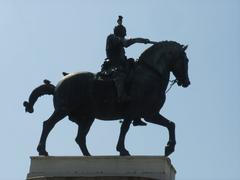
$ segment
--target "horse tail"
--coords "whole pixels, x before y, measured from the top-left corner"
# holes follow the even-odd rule
[[[39,97],[47,94],[49,95],[53,95],[55,90],[55,86],[51,84],[52,83],[48,80],[43,80],[44,84],[42,85],[41,85],[33,90],[29,97],[29,101],[24,101],[23,106],[25,107],[25,111],[31,113],[35,112],[34,111],[33,107],[35,103]]]

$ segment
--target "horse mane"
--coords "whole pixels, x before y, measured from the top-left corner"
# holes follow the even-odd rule
[[[182,48],[182,47],[183,46],[178,43],[174,41],[160,41],[162,42],[158,42],[158,43],[153,45],[147,49],[140,55],[139,60],[141,61],[145,61],[145,59],[149,59],[153,56],[155,56],[155,52],[157,51],[161,51],[162,53],[166,52],[164,53],[173,52],[171,53],[181,52]]]

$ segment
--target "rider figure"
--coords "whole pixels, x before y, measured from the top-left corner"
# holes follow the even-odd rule
[[[107,59],[109,60],[111,69],[116,69],[113,74],[113,79],[115,83],[117,90],[119,101],[127,101],[128,99],[127,95],[126,94],[124,86],[124,82],[126,77],[126,69],[125,69],[127,61],[127,57],[126,57],[124,48],[126,47],[126,48],[130,46],[135,43],[145,43],[151,42],[147,39],[139,38],[129,39],[125,39],[126,33],[126,28],[122,25],[122,21],[123,17],[119,16],[117,21],[118,25],[114,27],[114,34],[110,34],[107,38],[106,45],[106,51]]]
[[[127,57],[126,57],[124,48],[126,48],[130,46],[135,43],[143,43],[145,44],[150,42],[150,40],[148,39],[141,38],[125,39],[126,33],[126,28],[122,25],[122,21],[123,17],[119,16],[117,21],[118,25],[114,27],[114,34],[110,34],[107,38],[106,45],[106,52],[107,58],[105,58],[109,61],[111,69],[114,69],[113,74],[112,76],[115,83],[116,89],[117,87],[117,92],[118,98],[120,102],[128,101],[129,99],[130,98],[126,95],[125,88],[125,81],[127,74],[126,69]],[[136,125],[147,125],[139,119],[138,120],[134,120],[133,124]]]

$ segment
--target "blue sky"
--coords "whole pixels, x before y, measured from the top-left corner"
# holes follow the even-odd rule
[[[189,74],[192,85],[186,89],[174,86],[167,96],[167,100],[161,112],[164,116],[176,123],[177,144],[175,153],[170,156],[173,164],[177,170],[176,180],[238,180],[240,167],[240,124],[239,119],[240,93],[240,34],[240,0],[207,0],[199,1],[193,0],[171,1],[155,0],[130,1],[124,0],[120,1],[66,0],[37,1],[27,0],[0,0],[0,81],[2,85],[0,96],[1,102],[1,125],[0,129],[1,151],[1,179],[18,180],[25,178],[30,164],[29,156],[37,155],[36,149],[42,128],[42,122],[48,118],[53,111],[52,97],[45,96],[38,100],[35,106],[35,114],[24,113],[22,102],[27,99],[32,89],[41,84],[43,79],[49,79],[55,84],[62,78],[61,71],[71,72],[84,71],[98,72],[105,56],[105,43],[107,35],[112,33],[118,15],[123,15],[126,28],[129,37],[144,37],[155,41],[168,40],[173,40],[183,44],[188,44],[187,54],[190,61],[189,66]],[[132,155],[163,155],[165,145],[167,141],[167,129],[149,123],[147,127],[131,127],[126,139],[126,145]],[[120,125],[118,121],[106,122],[96,120],[93,125],[87,138],[88,149],[94,155],[117,155],[115,148],[119,132]],[[65,156],[82,155],[74,140],[77,132],[77,125],[65,119],[54,127],[46,145],[50,155]],[[129,57],[137,58],[150,45],[142,45],[138,44],[128,48],[126,52]]]

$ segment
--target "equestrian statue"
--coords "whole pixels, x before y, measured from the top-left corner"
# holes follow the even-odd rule
[[[170,72],[176,77],[175,83],[185,88],[191,84],[188,75],[188,59],[185,51],[188,47],[173,41],[154,42],[147,39],[140,38],[126,39],[126,29],[122,24],[122,15],[117,20],[118,25],[114,29],[114,34],[110,34],[107,38],[106,49],[107,58],[105,60],[99,73],[84,72],[70,73],[64,73],[64,77],[55,86],[48,80],[44,80],[43,84],[33,90],[28,100],[23,103],[26,112],[34,113],[34,105],[38,98],[43,95],[53,95],[54,112],[43,124],[42,134],[37,149],[39,155],[49,156],[46,150],[46,141],[49,134],[56,124],[65,117],[67,117],[78,125],[78,131],[76,141],[80,148],[84,156],[91,156],[86,145],[86,137],[95,119],[109,121],[123,119],[120,130],[120,133],[116,149],[122,156],[130,155],[125,146],[125,137],[132,122],[134,126],[143,126],[147,124],[140,119],[144,119],[146,122],[156,124],[167,128],[169,135],[169,139],[165,148],[165,157],[174,152],[176,143],[175,134],[175,123],[169,120],[160,114],[160,110],[165,102],[166,96],[166,92],[170,79]],[[125,55],[124,49],[135,43],[153,44],[142,53],[138,60],[128,59]]]

